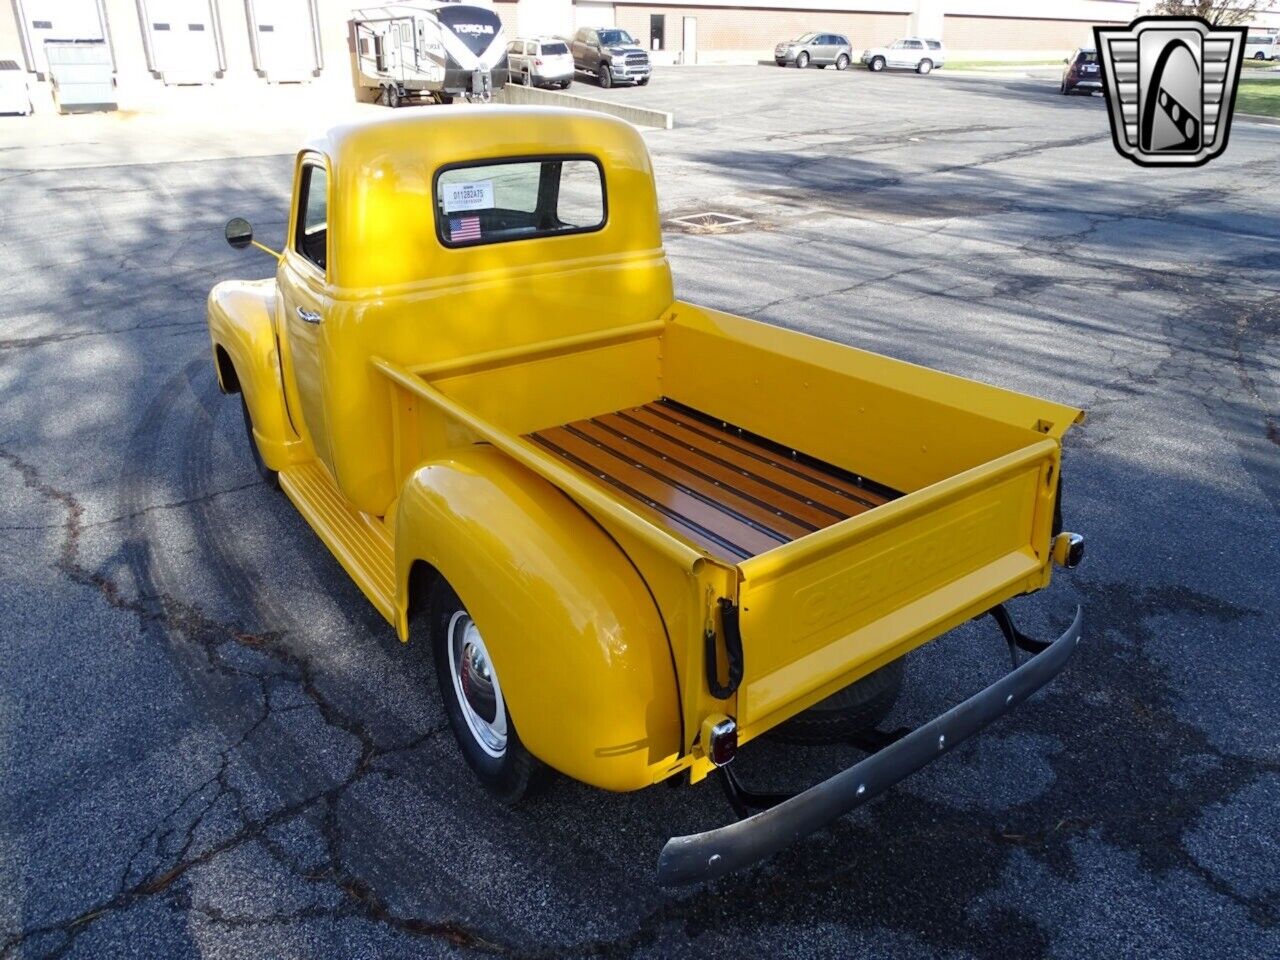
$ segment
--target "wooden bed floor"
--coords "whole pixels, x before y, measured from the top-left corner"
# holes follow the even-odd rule
[[[746,559],[870,509],[898,496],[897,492],[833,466],[789,450],[670,400],[659,401],[530,433],[526,437],[589,476],[655,512],[659,522],[730,563]]]

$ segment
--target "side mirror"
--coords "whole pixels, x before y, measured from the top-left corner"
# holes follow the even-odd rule
[[[253,241],[253,227],[245,218],[236,217],[227,222],[224,231],[226,242],[233,248],[240,249],[250,246]]]
[[[1069,64],[1070,63],[1070,59],[1068,58],[1064,58],[1062,62],[1065,64]]]

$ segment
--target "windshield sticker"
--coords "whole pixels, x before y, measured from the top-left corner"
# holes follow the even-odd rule
[[[445,213],[492,208],[494,204],[493,180],[481,180],[483,181],[449,183],[441,185]]]

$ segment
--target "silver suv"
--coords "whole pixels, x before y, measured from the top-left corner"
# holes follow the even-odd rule
[[[838,70],[846,70],[852,60],[852,52],[849,40],[845,35],[813,32],[804,34],[795,40],[778,44],[775,49],[775,61],[779,67],[794,63],[796,67],[805,68],[811,65],[822,67],[834,64]]]
[[[889,46],[873,47],[863,51],[860,60],[873,72],[879,72],[887,68],[911,69],[922,75],[930,73],[934,69],[944,66],[946,58],[945,50],[940,40],[914,37],[897,40]]]

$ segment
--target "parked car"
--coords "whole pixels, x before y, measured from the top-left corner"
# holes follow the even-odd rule
[[[940,40],[911,37],[898,40],[887,46],[870,48],[862,52],[861,62],[873,72],[880,72],[887,68],[900,69],[911,69],[922,75],[930,73],[933,69],[942,67],[945,62],[945,50]]]
[[[1102,89],[1102,83],[1097,50],[1092,48],[1077,48],[1064,62],[1060,91],[1064,96],[1078,90],[1091,94]]]
[[[852,50],[848,38],[842,34],[819,33],[807,33],[792,41],[778,44],[775,49],[775,62],[780,66],[794,65],[799,68],[805,68],[811,65],[822,67],[834,64],[838,70],[845,70],[852,61]]]
[[[650,81],[651,65],[647,53],[625,30],[614,28],[582,28],[577,31],[571,44],[572,57],[576,71],[595,77],[602,88],[609,88],[616,82],[628,82],[643,86]]]
[[[567,88],[574,78],[574,60],[566,42],[557,38],[540,37],[536,38],[520,38],[508,44],[508,75],[510,83],[520,83],[526,86],[543,86]]]
[[[425,646],[461,757],[499,801],[515,803],[550,769],[613,792],[717,777],[742,820],[668,841],[657,866],[661,884],[706,881],[772,854],[869,801],[1018,706],[1065,667],[1081,637],[1082,613],[1051,643],[1018,632],[1004,603],[1049,586],[1055,568],[1076,566],[1085,542],[1062,528],[1062,440],[1084,411],[676,299],[646,140],[631,124],[593,112],[500,106],[373,119],[335,127],[296,153],[294,186],[271,219],[286,225],[273,278],[219,282],[207,298],[212,363],[220,387],[243,411],[249,451],[266,484],[280,487],[400,640]],[[894,703],[908,652],[989,612],[1015,669],[917,729],[875,730]],[[871,756],[759,815],[747,811],[779,802],[744,787],[731,762],[740,747],[774,730],[791,742],[861,745]],[[263,246],[239,217],[225,228],[233,247]],[[378,643],[372,620],[354,615],[349,644]],[[930,662],[965,659],[967,649],[948,644]],[[1058,705],[1064,722],[1091,709]],[[912,856],[909,817],[898,850]],[[448,768],[422,774],[452,784]]]
[[[1244,58],[1262,61],[1277,59],[1277,42],[1280,38],[1275,35],[1253,35],[1246,38]]]

